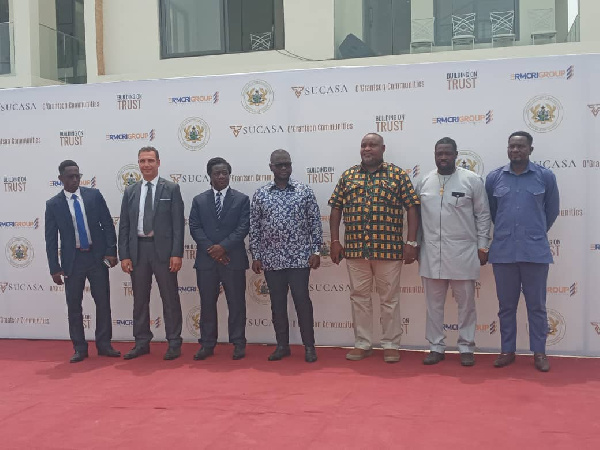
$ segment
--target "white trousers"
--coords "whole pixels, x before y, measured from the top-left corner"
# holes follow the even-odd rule
[[[355,336],[355,347],[367,350],[372,347],[373,333],[373,308],[371,295],[373,290],[373,279],[375,279],[375,287],[380,299],[380,311],[382,330],[381,346],[385,349],[399,349],[402,330],[399,303],[399,282],[402,266],[402,260],[373,260],[354,258],[346,260],[349,276],[351,290],[350,294]]]
[[[448,286],[451,286],[455,299],[458,305],[458,329],[459,335],[457,345],[460,353],[472,353],[475,349],[475,336],[477,316],[474,297],[475,293],[475,280],[460,280],[434,279],[422,277],[423,286],[425,291],[427,311],[426,326],[426,337],[430,344],[430,350],[441,353],[445,353],[444,313],[444,309]]]

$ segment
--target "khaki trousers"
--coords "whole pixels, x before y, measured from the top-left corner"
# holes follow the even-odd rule
[[[382,330],[381,346],[385,349],[396,349],[400,348],[401,328],[401,322],[399,302],[399,282],[402,266],[402,260],[372,260],[355,258],[346,260],[349,276],[351,292],[350,294],[355,336],[355,347],[367,350],[372,347],[373,333],[373,308],[371,295],[373,291],[373,278],[375,282],[376,291],[380,298],[380,311]]]

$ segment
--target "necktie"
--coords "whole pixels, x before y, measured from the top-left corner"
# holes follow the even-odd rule
[[[151,182],[147,182],[146,187],[147,185],[147,190],[144,207],[143,224],[143,231],[145,235],[149,235],[153,229],[152,225],[153,221],[153,207],[152,190],[152,186],[153,186]]]
[[[87,234],[85,227],[85,223],[83,213],[77,195],[73,194],[72,196],[76,222],[80,245],[80,250],[89,250],[90,246]]]
[[[215,205],[217,218],[220,219],[220,217],[222,210],[221,198],[222,194],[221,192],[217,192],[215,199]]]

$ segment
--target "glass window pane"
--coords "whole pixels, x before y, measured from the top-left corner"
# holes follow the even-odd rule
[[[245,0],[242,2],[242,18],[241,39],[243,52],[252,50],[250,35],[259,35],[264,38],[263,47],[273,48],[274,26],[274,7],[273,0]],[[265,33],[271,33],[269,42],[269,37]]]

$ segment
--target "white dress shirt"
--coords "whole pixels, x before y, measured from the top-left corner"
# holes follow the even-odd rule
[[[89,245],[92,245],[92,241],[91,236],[89,229],[85,207],[81,194],[79,187],[73,194],[65,190],[64,191],[65,196],[67,199],[69,210],[71,214],[75,232],[76,248],[80,248],[79,233],[75,216],[74,203],[73,195],[76,195],[81,208],[84,220],[85,228],[88,239]]]
[[[138,220],[137,233],[139,237],[150,237],[154,235],[153,231],[148,235],[144,234],[143,227],[144,210],[145,206],[146,196],[148,191],[147,184],[149,182],[144,179],[142,185],[140,199],[138,216]],[[153,206],[155,203],[155,198],[157,185],[159,177],[160,176],[156,176],[153,180],[149,181],[152,183],[152,192]]]

